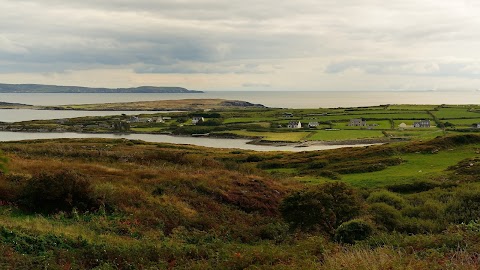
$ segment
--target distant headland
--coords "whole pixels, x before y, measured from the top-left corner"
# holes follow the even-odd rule
[[[167,87],[145,86],[136,87],[128,88],[97,88],[74,86],[43,85],[39,84],[0,84],[0,93],[203,93],[203,91],[189,90],[185,88],[179,87]]]

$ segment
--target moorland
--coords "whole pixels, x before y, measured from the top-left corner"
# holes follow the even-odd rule
[[[478,269],[480,262],[478,257],[480,230],[479,220],[480,212],[480,136],[471,134],[440,136],[430,140],[402,142],[358,148],[303,152],[257,152],[150,143],[140,141],[95,139],[44,140],[1,143],[0,208],[0,268],[5,269],[425,269]]]

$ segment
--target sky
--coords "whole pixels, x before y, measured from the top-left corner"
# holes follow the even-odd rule
[[[100,87],[130,87],[143,85],[166,86],[178,86],[199,90],[273,91],[278,90],[303,91],[366,91],[465,90],[480,90],[480,0],[409,0],[395,1],[373,0],[246,0],[238,1],[216,0],[29,0],[0,0],[0,83],[30,83]]]

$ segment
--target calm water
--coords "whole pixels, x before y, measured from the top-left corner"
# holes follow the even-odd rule
[[[216,98],[242,100],[254,103],[259,103],[270,107],[297,108],[340,107],[347,107],[366,106],[386,104],[480,104],[480,91],[459,91],[443,92],[439,91],[411,92],[390,91],[386,92],[301,92],[287,91],[283,92],[263,91],[210,91],[205,93],[189,94],[134,93],[122,94],[103,94],[81,93],[64,94],[50,93],[46,94],[16,93],[4,93],[0,94],[0,101],[29,104],[34,105],[52,105],[75,104],[142,101],[200,98]]]
[[[337,145],[300,147],[286,146],[271,146],[246,144],[250,140],[238,139],[206,138],[202,137],[183,137],[164,135],[142,134],[132,134],[128,135],[124,134],[120,135],[112,134],[94,134],[72,133],[37,133],[15,132],[0,132],[0,141],[17,141],[22,140],[45,139],[70,138],[122,138],[134,140],[141,140],[149,142],[162,143],[185,144],[208,147],[234,149],[239,149],[261,151],[292,151],[296,152],[333,149],[347,147],[363,147],[368,145]]]
[[[123,114],[130,115],[136,115],[144,113],[146,114],[151,113],[164,113],[166,112],[156,111],[152,112],[148,111],[71,111],[49,110],[41,110],[19,109],[0,109],[0,122],[15,122],[35,120],[44,120],[66,118],[70,118],[90,116],[100,116],[119,115]]]

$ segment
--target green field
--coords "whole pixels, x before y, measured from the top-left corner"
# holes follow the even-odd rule
[[[409,110],[416,111],[426,111],[433,110],[439,106],[436,105],[390,105],[388,108],[388,110],[406,110],[411,111]]]
[[[450,119],[445,121],[453,124],[456,126],[464,126],[469,127],[473,124],[480,123],[480,118],[475,118],[477,119]]]
[[[368,128],[376,130],[381,129],[379,130],[387,129],[391,129],[391,122],[388,120],[374,120],[370,121],[367,121],[367,125],[369,125],[369,127],[359,126],[349,126],[349,121],[347,122],[335,122],[333,128],[340,129],[347,129],[351,130],[351,129],[355,130],[362,129],[368,129]]]
[[[224,124],[239,123],[265,122],[269,121],[273,121],[278,120],[278,118],[266,117],[267,118],[257,117],[245,117],[241,118],[229,118],[224,120],[223,122]]]
[[[362,187],[375,187],[396,184],[410,183],[416,180],[436,178],[441,176],[448,167],[456,164],[462,160],[471,157],[475,155],[475,150],[471,147],[465,147],[452,150],[445,150],[435,154],[429,154],[415,153],[402,155],[398,156],[404,160],[402,164],[390,167],[382,171],[369,173],[355,174],[349,174],[342,177],[342,181],[347,182],[355,186]],[[476,145],[478,148],[480,145]]]
[[[371,130],[321,130],[315,132],[312,136],[308,137],[308,140],[315,141],[331,141],[352,140],[358,139],[375,138],[380,138],[385,137],[381,131]]]
[[[469,108],[442,108],[437,111],[432,111],[432,112],[437,118],[442,119],[447,119],[466,118],[480,118],[480,114],[479,112],[475,112],[469,111]]]
[[[255,132],[243,130],[239,130],[237,131],[231,131],[228,133],[234,134],[239,136],[252,137],[258,137],[264,139],[262,140],[271,141],[297,141],[304,140],[309,134],[310,136],[310,132]]]

